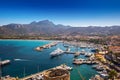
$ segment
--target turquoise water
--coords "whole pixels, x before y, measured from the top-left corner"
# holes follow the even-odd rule
[[[58,45],[53,47],[49,49],[45,49],[41,52],[38,52],[33,49],[37,47],[37,46],[41,46],[45,44],[49,43],[52,41],[36,40],[0,40],[0,57],[2,60],[9,59],[11,60],[11,63],[8,65],[7,65],[2,68],[2,74],[3,76],[8,75],[16,77],[23,77],[24,69],[26,74],[24,75],[28,75],[33,74],[39,71],[43,71],[43,70],[51,68],[59,65],[64,63],[68,65],[73,67],[73,70],[71,72],[71,80],[82,80],[80,76],[81,75],[87,80],[92,76],[94,76],[96,73],[97,72],[93,69],[92,69],[91,65],[84,65],[76,66],[72,64],[72,61],[74,57],[72,54],[65,54],[51,59],[49,54],[54,50],[59,47],[60,48],[64,50],[65,50],[62,43],[58,44]],[[91,50],[87,48],[83,48],[87,51],[89,51]],[[75,51],[75,47],[72,47],[72,51]],[[82,54],[80,57],[85,58]],[[20,60],[15,60],[13,59],[22,59]],[[78,49],[81,50],[81,48]]]

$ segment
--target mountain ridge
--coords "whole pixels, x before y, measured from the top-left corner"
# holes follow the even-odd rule
[[[103,27],[97,26],[79,27],[67,26],[65,26],[61,24],[55,24],[51,21],[47,20],[42,20],[44,21],[37,21],[39,22],[34,21],[28,24],[19,24],[11,23],[13,24],[4,25],[0,27],[0,35],[2,36],[6,36],[7,34],[7,36],[11,35],[15,36],[14,35],[18,36],[17,35],[23,36],[24,35],[28,36],[27,35],[29,36],[40,35],[38,36],[43,35],[43,36],[46,35],[50,36],[55,35],[119,35],[120,33],[120,26],[107,26]]]

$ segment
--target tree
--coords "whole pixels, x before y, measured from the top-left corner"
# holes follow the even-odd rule
[[[117,72],[115,70],[111,70],[108,74],[109,75],[109,79],[110,79],[114,80],[115,78],[116,76],[117,78]]]

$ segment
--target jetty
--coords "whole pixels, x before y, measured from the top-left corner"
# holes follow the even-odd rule
[[[2,66],[10,63],[10,60],[3,60],[5,61],[0,61],[0,65]]]
[[[65,41],[63,42],[65,46],[66,43],[67,47],[69,46],[67,45],[78,46],[82,48],[86,48],[84,47],[91,48],[96,48],[97,46],[96,45],[92,43],[82,42],[71,41],[67,42],[69,41]]]
[[[84,59],[78,58],[80,59],[75,59],[73,60],[73,64],[79,65],[84,64],[97,64],[98,62],[94,60],[88,59]]]
[[[38,51],[42,51],[44,49],[48,49],[52,47],[57,45],[59,42],[57,41],[55,42],[54,42],[41,46],[36,47],[35,50]]]
[[[66,72],[66,71],[69,72],[69,70],[72,70],[72,67],[70,67],[64,64],[63,64],[59,66],[56,66],[57,67],[51,68],[52,69],[45,70],[41,72],[39,72],[25,77],[20,79],[20,80],[49,80],[45,78],[48,77],[47,73],[48,74],[48,72],[54,71],[53,72],[58,72],[56,74],[59,74],[59,71],[62,71],[62,74],[65,71]],[[59,76],[59,78],[64,76]],[[50,80],[52,80],[51,78]],[[46,76],[47,75],[47,76]],[[49,77],[50,78],[50,77]],[[54,78],[55,78],[55,77]]]

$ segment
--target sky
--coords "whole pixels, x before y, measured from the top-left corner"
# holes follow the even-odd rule
[[[0,25],[4,25],[12,23],[16,23],[27,24],[33,21],[49,20],[56,24],[70,25],[73,26],[105,26],[120,25],[120,0],[0,0]]]

